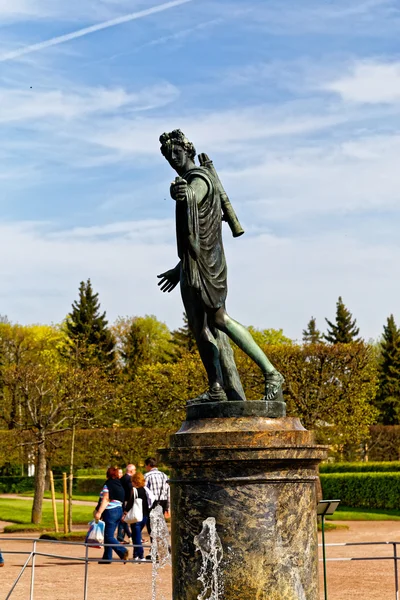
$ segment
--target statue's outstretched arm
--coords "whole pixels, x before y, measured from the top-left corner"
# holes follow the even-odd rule
[[[205,199],[208,194],[209,190],[208,186],[205,180],[201,177],[194,177],[189,185],[185,179],[177,177],[173,183],[171,183],[170,192],[172,198],[177,201],[185,201],[187,198],[189,188],[193,193],[197,203],[201,203]]]
[[[157,283],[162,292],[171,292],[176,286],[180,280],[180,267],[181,263],[179,262],[174,268],[156,276],[161,280]]]

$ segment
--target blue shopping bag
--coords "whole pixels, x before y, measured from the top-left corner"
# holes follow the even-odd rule
[[[89,529],[85,539],[85,543],[92,547],[97,548],[101,548],[100,544],[104,544],[104,537],[105,523],[102,521],[98,521],[94,520],[89,523]]]

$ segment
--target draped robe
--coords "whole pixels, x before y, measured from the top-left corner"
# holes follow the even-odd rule
[[[200,295],[205,311],[214,312],[225,304],[227,293],[227,268],[222,239],[222,214],[219,190],[211,173],[203,167],[195,167],[185,174],[184,178],[189,185],[186,201],[176,201],[176,228],[178,255],[181,260],[181,286],[195,289]],[[225,390],[228,400],[246,400],[245,395],[236,366],[232,349],[227,334],[212,328],[218,349]],[[190,184],[196,177],[200,177],[207,184],[208,192],[205,198],[199,203]]]
[[[212,176],[206,168],[196,167],[185,174],[184,179],[189,183],[187,201],[176,201],[176,226],[178,253],[180,259],[184,284],[199,291],[205,308],[215,310],[224,306],[227,294],[227,268],[222,239],[221,205],[219,191]],[[190,184],[198,176],[207,184],[208,192],[205,198],[199,203]]]

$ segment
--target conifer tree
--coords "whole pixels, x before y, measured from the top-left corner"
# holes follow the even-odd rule
[[[108,370],[113,370],[115,366],[115,342],[114,337],[108,327],[108,323],[105,312],[100,313],[100,304],[98,298],[98,294],[94,292],[89,278],[86,283],[82,281],[79,288],[79,299],[73,302],[71,313],[67,316],[66,323],[66,330],[69,340],[69,355],[76,359],[77,363],[83,366],[87,364],[96,364],[101,365]]]
[[[179,350],[184,350],[190,352],[195,351],[197,347],[195,338],[192,332],[189,327],[188,320],[186,313],[184,311],[183,316],[183,326],[180,328],[172,332],[172,343],[177,347],[177,352],[179,355]]]
[[[380,412],[379,421],[385,425],[394,425],[400,423],[400,332],[396,325],[393,315],[390,315],[385,326],[381,344],[381,355],[379,363],[379,383],[378,392],[375,401],[376,406]]]
[[[306,329],[303,330],[302,335],[303,342],[309,344],[318,343],[322,341],[322,337],[321,333],[317,328],[316,323],[316,319],[313,317],[311,317]]]
[[[359,329],[356,325],[356,321],[350,312],[345,306],[341,297],[339,297],[336,306],[336,323],[333,323],[327,319],[325,319],[328,324],[328,330],[324,337],[328,342],[333,344],[342,343],[349,343],[360,340],[356,337],[359,335]]]

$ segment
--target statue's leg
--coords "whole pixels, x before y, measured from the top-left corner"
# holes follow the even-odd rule
[[[284,379],[282,375],[277,371],[260,347],[256,343],[248,330],[242,325],[230,317],[226,312],[225,308],[221,307],[214,315],[213,321],[216,327],[223,332],[244,352],[257,364],[263,373],[265,378],[265,395],[266,399],[272,399],[281,390]]]
[[[245,394],[243,388],[235,362],[233,350],[231,346],[230,341],[227,335],[214,327],[213,334],[217,343],[219,351],[220,361],[224,384],[224,387],[228,400],[238,401],[242,401],[246,400]]]
[[[229,336],[237,346],[251,358],[259,367],[265,375],[273,372],[276,370],[265,354],[257,344],[248,330],[242,325],[229,316],[224,308],[220,308],[215,314],[214,318],[215,326]]]
[[[200,295],[195,289],[188,286],[182,285],[181,288],[182,297],[188,320],[189,326],[195,337],[201,359],[206,370],[209,383],[210,391],[215,391],[217,395],[225,396],[223,389],[223,380],[218,345],[208,325],[207,316]]]

